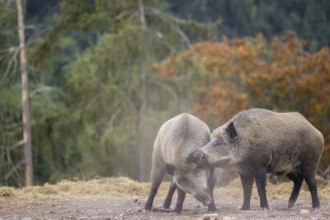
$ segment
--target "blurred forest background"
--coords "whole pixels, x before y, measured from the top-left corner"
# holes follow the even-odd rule
[[[330,161],[330,0],[179,0],[143,0],[140,6],[138,0],[24,0],[24,11],[29,80],[29,89],[34,178],[35,185],[75,177],[82,179],[98,176],[125,175],[141,181],[149,181],[153,142],[161,123],[181,112],[189,112],[204,120],[212,127],[219,126],[241,110],[254,107],[261,107],[279,111],[299,111],[322,132],[325,138],[326,148],[319,167],[325,170]],[[21,84],[20,80],[16,6],[14,0],[0,0],[0,181],[2,185],[22,186],[24,182],[24,161],[22,137]]]

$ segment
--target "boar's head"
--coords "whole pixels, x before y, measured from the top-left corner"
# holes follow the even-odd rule
[[[181,188],[184,192],[192,194],[195,198],[206,206],[211,204],[213,200],[212,194],[209,188],[209,182],[213,177],[214,169],[206,168],[198,168],[191,170],[185,170],[177,169],[174,165],[166,164],[166,168],[168,173],[173,176],[174,181],[180,189]]]
[[[233,122],[231,121],[213,131],[210,138],[210,142],[204,146],[200,148],[189,154],[187,158],[187,162],[197,163],[198,167],[225,167],[235,162],[235,154],[238,148],[237,143],[238,135],[235,127]]]

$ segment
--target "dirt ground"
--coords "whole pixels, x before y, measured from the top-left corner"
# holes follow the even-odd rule
[[[218,186],[215,190],[215,201],[218,208],[218,212],[213,214],[207,214],[207,207],[202,206],[199,202],[190,195],[186,196],[183,212],[179,215],[171,213],[154,211],[148,212],[143,212],[142,210],[148,194],[150,183],[139,183],[125,177],[107,178],[95,179],[88,181],[63,181],[55,185],[46,184],[40,187],[32,187],[21,189],[17,189],[6,187],[0,187],[0,219],[96,219],[202,219],[223,219],[227,220],[242,219],[330,219],[330,186],[329,182],[323,181],[319,182],[319,195],[321,204],[321,208],[315,211],[311,207],[311,201],[309,192],[306,186],[303,186],[300,195],[296,204],[292,209],[286,209],[287,201],[292,187],[292,183],[282,183],[277,185],[267,184],[267,191],[270,210],[261,210],[259,207],[259,200],[254,186],[251,203],[251,210],[247,211],[238,210],[242,203],[242,191],[239,181],[235,180],[225,187]],[[167,192],[168,182],[162,184],[156,197],[154,203],[154,207],[160,207]],[[172,209],[175,204],[175,197],[172,203]]]

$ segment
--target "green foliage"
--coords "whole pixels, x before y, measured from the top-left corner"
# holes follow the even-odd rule
[[[153,74],[152,64],[172,53],[176,53],[191,43],[185,32],[198,33],[201,38],[209,36],[214,27],[210,24],[203,26],[192,21],[185,21],[167,14],[165,2],[154,0],[144,1],[147,30],[142,29],[137,1],[115,1],[61,1],[58,10],[46,18],[31,18],[31,21],[45,20],[50,28],[45,35],[35,39],[27,48],[30,88],[30,107],[34,171],[36,184],[74,176],[83,177],[105,176],[119,174],[136,177],[140,171],[137,165],[139,161],[138,154],[140,148],[144,151],[148,159],[151,155],[153,140],[161,123],[177,112],[181,105],[175,88]],[[11,77],[7,74],[2,77],[6,99],[2,99],[4,108],[0,110],[2,127],[16,124],[15,128],[0,135],[8,141],[0,144],[7,148],[22,139],[20,100],[19,75],[16,68],[11,68]],[[22,147],[11,153],[16,162],[22,160]],[[141,107],[146,102],[145,119],[141,120]],[[10,63],[7,59],[0,68],[8,68]],[[37,29],[27,33],[28,38],[38,31],[39,25]],[[19,166],[18,176],[23,174],[23,166]],[[28,3],[28,15],[34,10]],[[20,185],[20,180],[16,180],[9,184]],[[146,79],[142,80],[142,65]],[[16,32],[14,23],[9,26]],[[4,177],[8,172],[9,168],[3,171]],[[53,3],[43,5],[47,9]],[[143,162],[147,168],[150,163]],[[15,64],[18,57],[13,57]],[[17,45],[14,40],[11,45]],[[9,111],[11,117],[6,117]],[[148,167],[145,171],[150,172]]]
[[[21,181],[21,173],[20,167],[15,165],[20,163],[22,152],[19,143],[21,139],[22,127],[20,107],[20,92],[19,77],[17,74],[18,65],[17,64],[18,51],[16,47],[18,41],[16,25],[16,15],[14,5],[11,1],[6,1],[2,0],[0,3],[0,29],[1,27],[0,36],[0,176],[1,182],[9,184],[14,184],[18,181]]]
[[[309,40],[308,49],[313,52],[318,51],[321,47],[330,45],[330,29],[327,27],[330,26],[330,5],[329,1],[321,0],[309,1],[311,0],[279,0],[275,1],[263,0],[208,0],[183,0],[179,1],[173,0],[168,0],[173,12],[182,17],[190,17],[198,21],[215,21],[221,18],[223,22],[218,34],[231,37],[238,37],[253,36],[261,32],[269,41],[275,35],[280,35],[288,31],[292,30],[296,32],[298,37]]]
[[[70,98],[70,105],[76,120],[81,122],[81,129],[78,135],[78,140],[85,140],[80,143],[84,148],[85,156],[89,163],[85,163],[84,170],[87,174],[109,175],[119,173],[137,177],[139,171],[137,165],[139,161],[137,156],[139,149],[138,144],[143,144],[148,159],[151,155],[153,139],[161,122],[178,110],[178,100],[172,87],[168,85],[155,76],[150,65],[169,53],[174,52],[184,44],[186,39],[179,25],[188,25],[183,21],[172,17],[154,8],[146,6],[147,27],[146,33],[142,36],[142,29],[139,23],[139,15],[135,11],[124,15],[129,18],[127,22],[119,21],[122,26],[119,32],[115,24],[115,30],[102,35],[98,42],[85,51],[71,66],[67,87],[67,93],[74,97],[81,97],[77,99]],[[144,129],[139,128],[140,112],[144,92],[146,93],[147,105],[147,120],[141,122]],[[141,62],[145,65],[146,77],[145,86],[147,91],[143,91],[141,79]],[[98,159],[98,164],[91,164]]]
[[[0,29],[1,27],[0,36],[0,93],[4,89],[9,82],[17,82],[17,77],[16,72],[17,68],[17,61],[16,59],[18,55],[18,50],[16,47],[18,40],[16,26],[16,16],[13,3],[9,1],[1,0],[0,3]]]

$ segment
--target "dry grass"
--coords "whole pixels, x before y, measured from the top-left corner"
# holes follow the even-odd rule
[[[91,180],[87,181],[71,180],[64,180],[56,184],[49,184],[47,183],[42,186],[27,187],[20,189],[9,187],[0,187],[0,198],[6,198],[10,197],[21,198],[56,198],[73,197],[96,196],[106,196],[123,198],[125,197],[140,196],[142,197],[147,195],[149,191],[150,183],[141,183],[133,180],[127,177],[115,177],[111,178],[98,178]],[[164,196],[170,183],[166,182],[161,185],[159,191],[159,195]]]
[[[67,198],[92,196],[99,197],[131,198],[135,196],[142,197],[147,197],[148,193],[149,193],[150,183],[141,183],[126,177],[115,177],[113,178],[98,178],[88,181],[70,180],[64,180],[56,184],[46,184],[42,186],[27,187],[22,189],[18,189],[10,187],[0,187],[0,198],[27,198],[25,199],[34,198],[32,199],[41,198]],[[277,185],[273,185],[267,182],[267,194],[269,199],[288,199],[292,189],[293,184],[290,182],[286,182]],[[217,186],[214,193],[216,198],[220,198],[224,196],[229,196],[237,198],[242,198],[242,187],[239,179],[234,179],[228,186],[224,187]],[[327,181],[317,177],[319,195],[320,199],[324,198],[328,199],[330,196],[330,183]],[[169,182],[163,182],[159,190],[157,196],[165,196],[169,186]],[[307,199],[311,197],[307,187],[304,182],[304,184],[300,193],[299,198],[303,198]],[[253,197],[258,198],[255,186],[253,189]]]
[[[291,193],[293,186],[293,182],[289,182],[285,182],[278,184],[272,184],[268,182],[266,187],[267,193],[267,199],[288,199]],[[237,178],[231,182],[227,187],[217,187],[215,191],[215,197],[221,198],[221,196],[228,195],[237,198],[243,198],[243,191],[241,185],[240,179]],[[325,199],[330,199],[330,182],[321,178],[317,176],[318,192],[320,199],[324,198]],[[310,199],[310,193],[308,189],[307,185],[304,181],[298,198],[305,199]],[[254,184],[252,195],[254,198],[258,198],[257,190]]]

